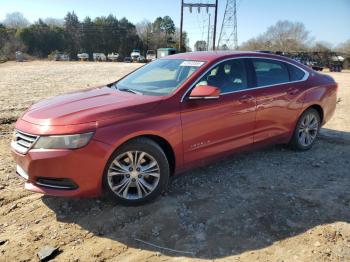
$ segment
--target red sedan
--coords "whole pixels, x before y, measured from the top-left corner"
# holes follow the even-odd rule
[[[203,164],[243,148],[269,144],[288,144],[296,150],[306,150],[311,148],[318,134],[320,127],[330,119],[335,110],[337,85],[331,77],[320,74],[297,62],[281,56],[252,52],[196,52],[173,55],[151,62],[114,83],[105,86],[58,96],[38,103],[29,108],[17,121],[11,146],[17,166],[17,173],[25,179],[25,188],[32,191],[59,196],[97,196],[105,192],[122,204],[138,204],[153,199],[166,189],[169,177],[192,167]]]

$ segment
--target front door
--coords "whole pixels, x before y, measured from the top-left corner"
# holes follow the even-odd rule
[[[185,164],[194,163],[203,159],[223,153],[253,143],[253,139],[255,115],[256,102],[249,89],[246,67],[244,59],[234,59],[223,62],[207,72],[195,85],[210,85],[220,88],[221,94],[218,99],[202,100],[189,100],[185,98],[181,105],[181,116],[183,135],[184,158]]]

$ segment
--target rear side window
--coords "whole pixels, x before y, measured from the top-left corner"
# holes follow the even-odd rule
[[[298,81],[303,79],[305,75],[305,72],[302,70],[292,65],[288,64],[288,67],[290,75],[290,81]]]
[[[256,86],[258,87],[272,85],[281,83],[285,83],[289,82],[289,74],[287,66],[285,63],[273,60],[267,59],[252,59],[252,61],[256,77]]]

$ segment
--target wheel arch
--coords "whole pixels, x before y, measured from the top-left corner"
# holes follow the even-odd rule
[[[176,158],[174,150],[169,141],[163,137],[155,134],[141,134],[130,137],[126,139],[121,143],[116,146],[113,151],[114,152],[123,145],[133,140],[140,138],[145,138],[151,140],[156,143],[161,147],[165,154],[169,162],[170,170],[170,174],[171,176],[175,174],[176,164]]]
[[[302,113],[309,109],[313,108],[314,109],[319,113],[321,123],[323,123],[324,119],[324,111],[322,107],[318,104],[313,104],[311,105],[310,105],[306,108],[304,109]]]
[[[298,122],[303,113],[308,110],[312,108],[316,110],[319,114],[320,116],[320,120],[322,124],[324,120],[324,111],[321,105],[315,103],[306,106],[300,110],[296,118],[294,123],[293,124],[293,130],[292,128],[290,133],[289,133],[287,141],[291,141],[289,140],[291,139]]]

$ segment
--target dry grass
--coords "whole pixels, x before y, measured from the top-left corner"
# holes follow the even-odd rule
[[[33,61],[20,63],[14,62],[7,62],[0,65],[0,99],[1,103],[0,114],[0,119],[2,122],[6,119],[15,119],[22,112],[32,104],[42,99],[81,88],[91,87],[106,84],[114,81],[143,64],[119,63],[105,63],[83,62],[62,62],[40,61]]]

